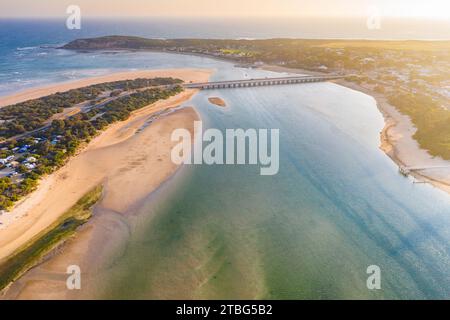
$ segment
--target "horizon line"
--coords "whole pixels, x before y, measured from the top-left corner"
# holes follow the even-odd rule
[[[162,15],[129,15],[125,16],[117,15],[87,15],[83,15],[85,19],[143,19],[154,18],[177,19],[217,19],[256,19],[274,18],[287,19],[327,19],[331,18],[336,19],[367,19],[366,15],[357,14],[339,15],[313,15],[309,14],[297,15],[256,15],[252,16],[238,15]],[[450,18],[445,17],[409,16],[411,17],[404,16],[388,15],[382,16],[380,18],[391,20],[391,19],[400,20],[410,20],[414,21],[421,20],[425,21],[446,22],[450,23]],[[8,15],[2,16],[0,13],[0,19],[10,20],[15,19],[34,19],[39,20],[52,19],[67,18],[68,14],[43,16],[35,15],[20,15],[14,16]]]

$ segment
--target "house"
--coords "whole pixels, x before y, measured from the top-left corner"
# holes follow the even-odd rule
[[[15,167],[14,168],[19,166],[20,164],[20,163],[16,161],[13,161],[10,163],[11,167]]]
[[[5,165],[10,162],[10,161],[14,159],[14,156],[10,155],[12,156],[9,156],[5,158],[0,159],[0,164]]]
[[[10,173],[6,176],[9,177],[13,177],[18,175],[19,174],[15,171],[14,171]]]
[[[31,170],[36,168],[36,164],[32,163],[25,163],[24,165],[27,169]]]
[[[33,163],[37,161],[37,159],[36,158],[31,156],[32,157],[28,157],[26,160],[26,162]]]

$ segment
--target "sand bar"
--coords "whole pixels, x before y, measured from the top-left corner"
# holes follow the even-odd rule
[[[177,128],[185,128],[193,132],[193,123],[200,118],[192,107],[186,107],[169,114],[156,121],[141,131],[118,143],[110,144],[120,132],[120,128],[115,128],[102,137],[95,145],[75,158],[56,176],[52,192],[47,193],[45,200],[52,200],[46,197],[63,197],[64,193],[70,192],[73,199],[78,198],[78,194],[97,182],[104,183],[104,197],[99,201],[94,210],[94,217],[80,229],[76,236],[51,254],[51,258],[29,271],[12,285],[0,299],[61,299],[94,298],[97,294],[97,283],[114,262],[125,249],[132,229],[129,222],[133,220],[134,209],[153,191],[174,174],[177,168],[170,159],[170,154],[173,144],[170,139],[172,131]],[[69,291],[66,287],[66,267],[74,264],[81,267],[83,278],[83,291]],[[59,202],[58,208],[66,204],[67,199]],[[139,116],[133,125],[140,126]]]
[[[175,107],[188,100],[197,92],[193,90],[187,90],[177,95],[136,111],[127,121],[115,123],[97,137],[78,155],[72,158],[64,167],[42,180],[37,190],[24,199],[9,213],[3,215],[4,228],[0,232],[0,261],[11,254],[47,227],[75,203],[84,194],[93,187],[101,183],[105,184],[105,195],[102,204],[105,208],[111,208],[118,212],[125,213],[127,209],[157,187],[178,168],[170,161],[170,145],[167,134],[175,128],[193,126],[193,120],[198,118],[196,112],[192,109],[176,112],[147,126],[150,116],[154,113],[169,108]],[[59,87],[55,85],[20,93],[16,96],[2,98],[3,101],[18,101],[24,98],[36,98],[40,95],[45,95],[89,84],[141,77],[174,77],[189,81],[207,81],[211,71],[205,70],[183,69],[179,70],[164,70],[121,73],[63,84]],[[130,176],[130,169],[134,176]]]
[[[211,97],[209,98],[208,99],[208,100],[210,103],[220,107],[226,107],[226,102],[222,99],[218,97]]]

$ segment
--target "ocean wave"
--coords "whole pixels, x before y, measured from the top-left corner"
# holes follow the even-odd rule
[[[43,44],[39,46],[39,48],[44,49],[55,49],[63,45],[62,43],[62,45],[58,44]]]
[[[45,81],[41,79],[28,79],[20,78],[22,79],[11,80],[11,79],[7,82],[0,82],[0,96],[2,96],[12,94],[28,88],[32,88],[38,86],[43,85],[47,83],[51,83],[52,78]]]
[[[34,46],[32,47],[19,47],[15,49],[18,51],[28,51],[37,49],[40,47]]]
[[[87,78],[91,77],[95,77],[105,75],[112,73],[115,69],[99,68],[97,69],[81,69],[67,70],[61,71],[53,75],[53,76],[58,78],[60,80],[75,80]]]

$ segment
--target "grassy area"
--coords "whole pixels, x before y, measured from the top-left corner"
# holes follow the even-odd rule
[[[4,288],[10,283],[19,278],[22,274],[30,269],[35,265],[49,252],[62,241],[75,234],[77,228],[88,221],[92,214],[91,209],[94,204],[100,199],[102,191],[102,186],[97,186],[86,194],[71,208],[67,211],[54,223],[34,238],[28,244],[21,248],[14,254],[2,262],[0,266],[0,290]]]
[[[250,57],[254,56],[254,52],[239,50],[241,49],[220,49],[220,50],[223,54],[230,55],[240,55],[244,57]]]
[[[450,41],[392,41],[358,40],[353,41],[349,40],[341,40],[337,41],[324,41],[325,43],[318,44],[318,47],[329,48],[350,48],[371,48],[387,50],[403,50],[426,51],[433,51],[450,50]]]

